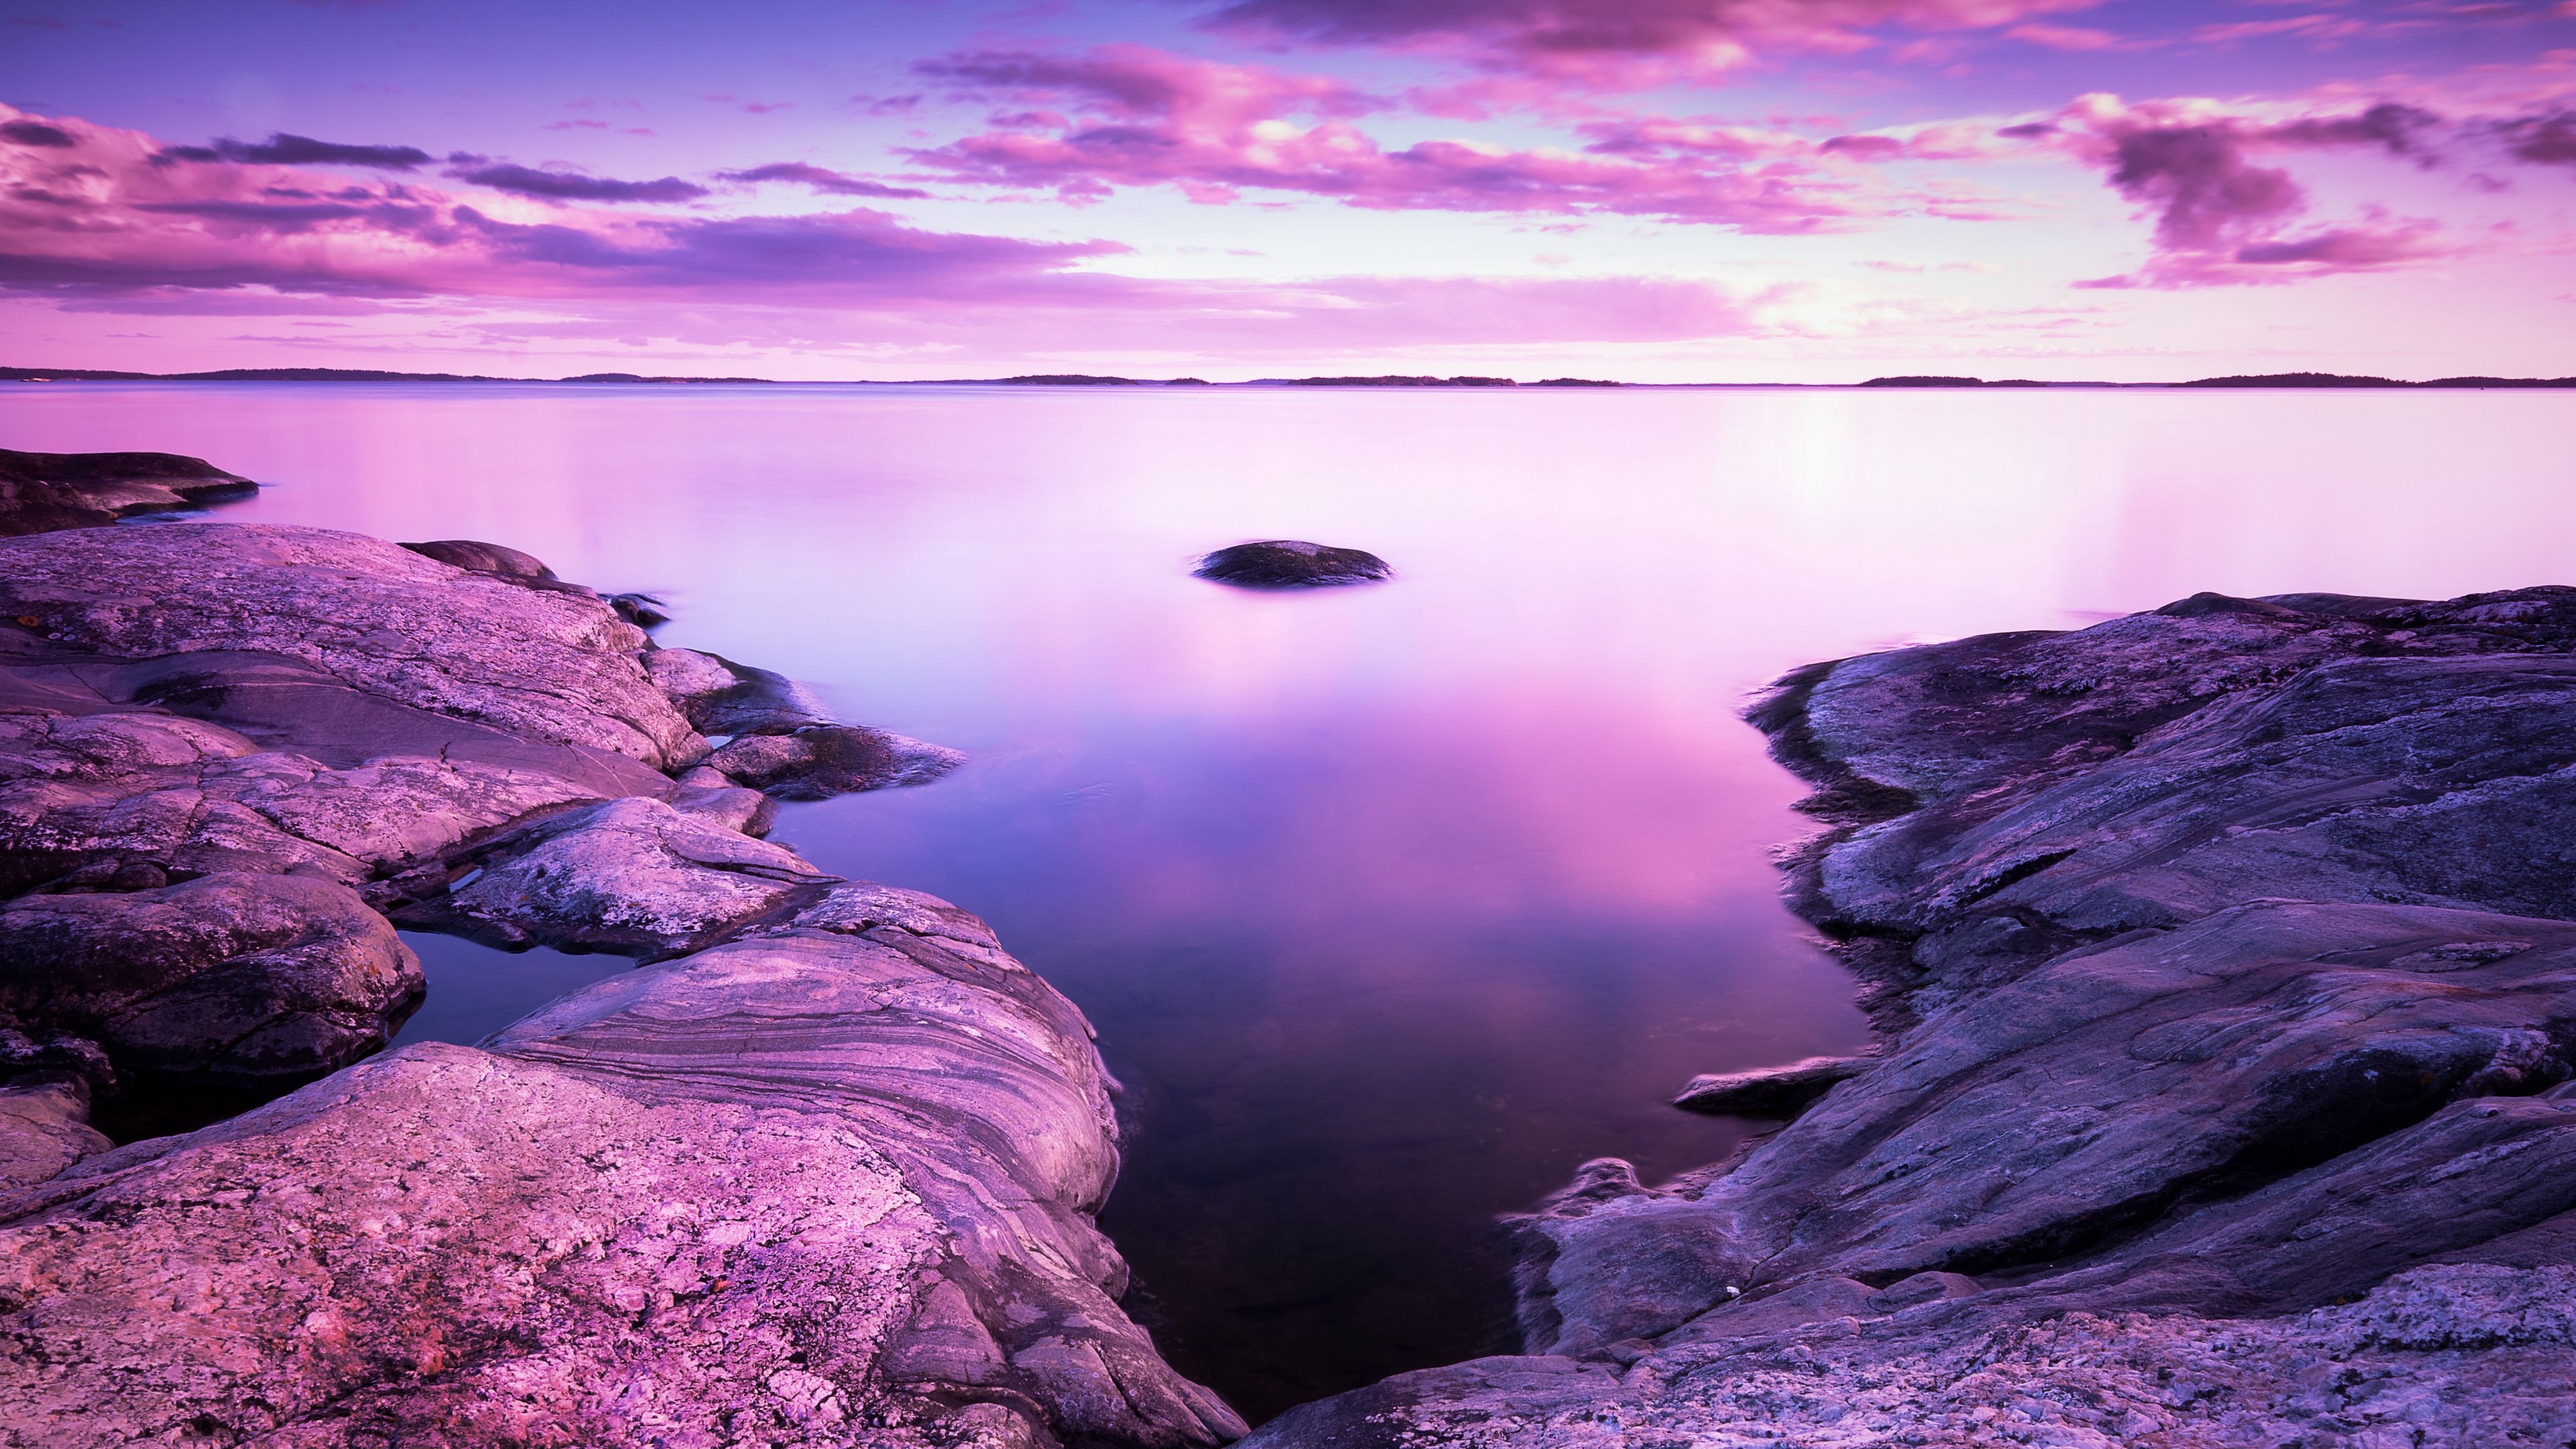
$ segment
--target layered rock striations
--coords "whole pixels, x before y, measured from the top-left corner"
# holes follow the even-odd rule
[[[2549,587],[2432,603],[2319,596],[2195,599],[2076,633],[1998,635],[1820,665],[1790,676],[1753,714],[1829,826],[1793,863],[1793,898],[1862,975],[1883,1042],[1876,1057],[1695,1084],[1704,1103],[1793,1119],[1736,1159],[1651,1187],[1606,1159],[1523,1223],[1526,1355],[1421,1372],[1290,1412],[1249,1441],[1262,1446],[1804,1444],[2502,1445],[2576,1440],[2576,863],[2576,591]]]
[[[0,540],[0,973],[0,1446],[142,1443],[1172,1446],[1223,1442],[1243,1427],[1215,1396],[1174,1374],[1117,1305],[1126,1269],[1093,1222],[1118,1166],[1111,1090],[1079,1012],[1009,956],[974,917],[926,896],[837,879],[761,836],[781,794],[805,798],[908,776],[846,767],[859,741],[920,764],[955,757],[831,720],[806,690],[710,656],[658,650],[610,602],[507,550],[449,541],[430,553],[325,530],[178,523]],[[483,1045],[380,1050],[423,986],[388,918],[501,940],[621,951],[651,963],[552,1005]],[[208,1099],[273,1101],[199,1131],[114,1145],[84,1124],[94,1096],[108,1125],[153,1122]],[[801,744],[732,774],[705,731]]]

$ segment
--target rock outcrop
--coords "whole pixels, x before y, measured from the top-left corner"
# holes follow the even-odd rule
[[[1391,577],[1391,568],[1382,558],[1362,550],[1327,546],[1296,540],[1266,540],[1233,545],[1205,555],[1194,570],[1195,576],[1242,587],[1268,589],[1337,586],[1382,581]]]
[[[1636,1445],[1702,1442],[2485,1446],[2576,1438],[2576,864],[2576,589],[2531,589],[2433,604],[2326,596],[2194,600],[2076,633],[1999,635],[1821,665],[1793,674],[1752,715],[1830,826],[1793,863],[1793,898],[1863,977],[1883,1048],[1737,1159],[1652,1186],[1609,1159],[1523,1221],[1522,1326],[1532,1354],[1416,1373],[1287,1414],[1249,1441],[1262,1446]]]
[[[156,1091],[279,1092],[382,1047],[424,993],[420,964],[387,922],[344,885],[303,875],[222,873],[171,886],[127,892],[31,895],[0,905],[0,1025],[33,1036],[72,1034],[98,1044],[119,1081],[137,1079]]]
[[[1118,1306],[1126,1269],[1092,1222],[1117,1171],[1112,1090],[1080,1015],[955,906],[888,887],[845,883],[762,838],[772,798],[727,779],[689,713],[747,730],[744,694],[710,701],[595,593],[530,573],[505,550],[458,565],[388,543],[320,530],[180,524],[12,539],[1,552],[0,703],[0,1053],[0,1446],[166,1442],[1096,1446],[1217,1444],[1244,1430],[1220,1400],[1176,1375]],[[377,1052],[422,983],[385,917],[503,940],[616,950],[656,962],[557,1003],[484,1045]],[[720,660],[730,690],[752,677],[771,735],[805,757],[742,771],[782,795],[879,784],[831,754],[884,736],[784,708],[809,694]],[[310,1083],[211,1128],[115,1146],[84,1124],[93,1088],[130,1124],[139,1098],[274,1093]]]
[[[141,452],[50,454],[0,450],[0,537],[105,525],[138,514],[177,510],[252,496],[259,485],[198,459],[174,454]]]

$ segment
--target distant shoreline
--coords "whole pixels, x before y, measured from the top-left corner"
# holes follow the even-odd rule
[[[1075,374],[917,380],[847,380],[800,382],[750,377],[651,376],[626,373],[597,373],[549,379],[325,368],[230,369],[169,374],[109,370],[0,367],[0,381],[38,384],[105,381],[202,382],[409,382],[535,385],[745,385],[906,387],[933,386],[1110,387],[1274,387],[1543,389],[1808,388],[1952,389],[1961,388],[2060,389],[2576,389],[2576,377],[2540,378],[2461,376],[2420,381],[2312,372],[2223,376],[2168,383],[2064,382],[1921,375],[1875,377],[1856,383],[1636,383],[1565,377],[1525,383],[1504,377],[1403,375],[1266,378],[1218,384],[1197,378],[1151,379]]]

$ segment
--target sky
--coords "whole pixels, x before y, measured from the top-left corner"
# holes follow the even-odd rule
[[[1847,382],[1896,372],[2126,382],[2308,369],[2408,377],[2576,374],[2576,0],[1106,0],[547,4],[430,0],[0,1],[0,365],[147,370],[318,365],[551,377],[592,371],[889,380],[1071,372],[1228,380],[1353,372],[1605,377],[1648,382]]]

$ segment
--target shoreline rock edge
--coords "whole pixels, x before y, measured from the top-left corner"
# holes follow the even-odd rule
[[[1659,1446],[1683,1443],[2486,1446],[2576,1439],[2576,747],[2576,589],[2538,587],[2434,603],[2321,595],[2195,598],[2077,632],[1991,635],[1817,665],[1790,674],[1747,716],[1816,792],[1804,806],[1827,826],[1790,861],[1790,899],[1852,965],[1881,1038],[1878,1052],[1738,1158],[1653,1186],[1608,1159],[1521,1222],[1524,1354],[1421,1371],[1290,1411],[1246,1440],[1254,1449]]]
[[[794,708],[734,728],[787,728],[811,756],[840,752],[827,775],[764,758],[757,791],[728,776],[679,695],[649,673],[650,639],[589,590],[533,587],[350,533],[225,523],[160,523],[0,538],[0,924],[62,948],[0,962],[0,1403],[0,1445],[21,1449],[137,1443],[984,1446],[988,1449],[1221,1444],[1244,1428],[1217,1396],[1174,1373],[1117,1304],[1127,1270],[1094,1221],[1118,1168],[1113,1090],[1078,1009],[1011,957],[973,915],[919,893],[837,879],[762,838],[777,797],[898,784],[953,756],[821,718],[772,676],[740,671]],[[478,1047],[426,1044],[374,1055],[420,978],[383,914],[516,939],[607,945],[650,963],[554,1003]],[[219,1068],[296,1090],[196,1131],[114,1145],[83,1125],[91,1099],[131,1103],[163,1074]],[[125,940],[148,924],[169,960],[74,1012],[55,978],[96,976],[83,942]],[[303,917],[189,935],[160,921],[201,898],[293,904]]]

